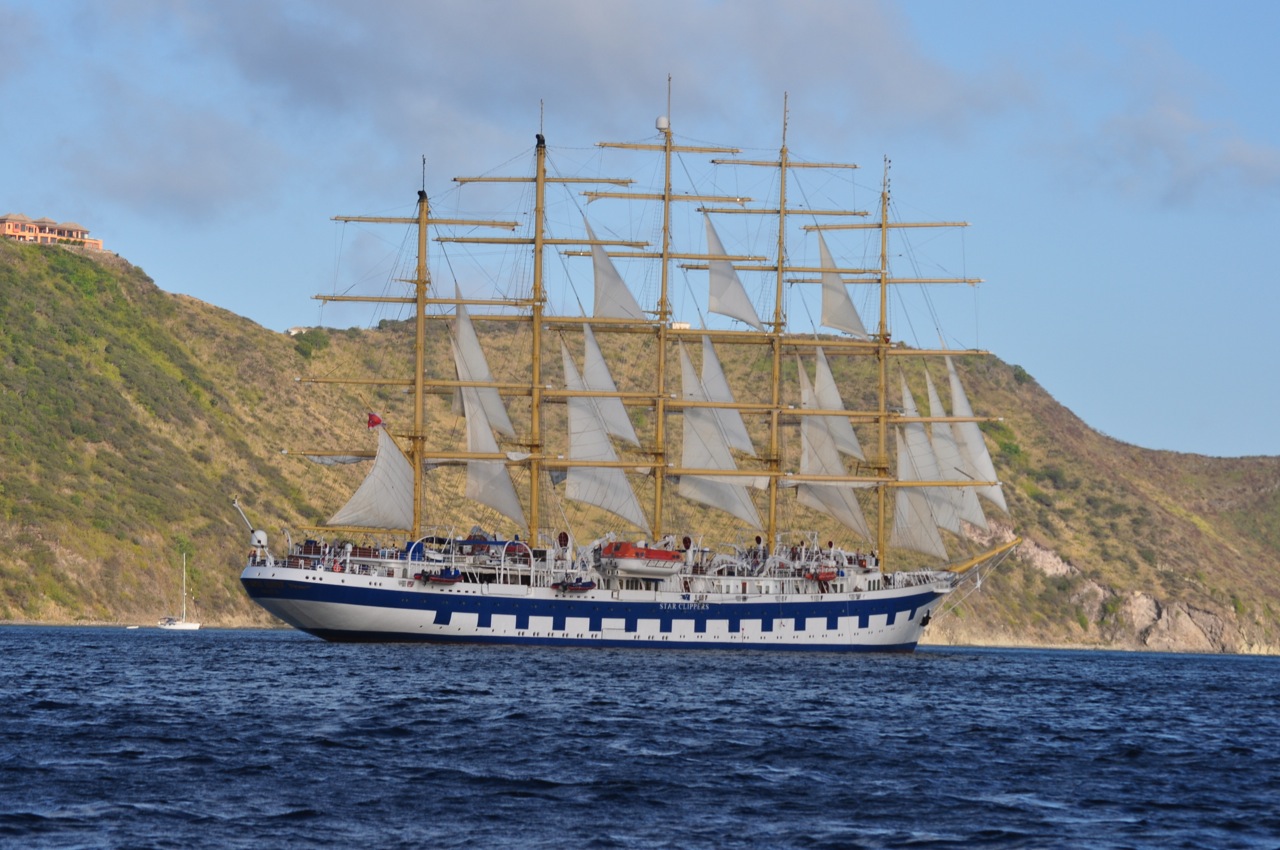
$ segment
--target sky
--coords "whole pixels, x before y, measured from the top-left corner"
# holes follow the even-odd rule
[[[789,149],[812,161],[857,161],[864,199],[874,199],[884,157],[891,157],[894,200],[922,218],[964,221],[962,272],[984,280],[967,305],[970,342],[1026,369],[1047,391],[1099,432],[1141,447],[1218,456],[1280,455],[1280,344],[1275,232],[1280,220],[1279,4],[1267,0],[1094,2],[818,0],[542,0],[538,3],[490,0],[230,0],[0,2],[0,211],[80,223],[170,292],[189,294],[275,330],[334,321],[310,296],[332,288],[342,232],[334,215],[408,215],[423,180],[433,196],[459,174],[526,173],[533,134],[542,128],[550,145],[586,150],[600,140],[652,140],[670,88],[672,125],[681,140],[777,151],[785,96]]]

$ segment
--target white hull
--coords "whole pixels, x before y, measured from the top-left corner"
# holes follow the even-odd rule
[[[931,615],[952,587],[946,579],[874,591],[828,592],[779,593],[776,580],[732,579],[747,589],[738,593],[687,593],[680,589],[601,589],[570,593],[530,585],[472,582],[440,586],[400,576],[374,576],[275,566],[249,565],[241,580],[255,601],[287,624],[327,639],[357,641],[386,640],[689,648],[742,648],[796,650],[909,650],[915,647]]]

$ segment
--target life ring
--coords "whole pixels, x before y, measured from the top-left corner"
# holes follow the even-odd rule
[[[340,564],[335,561],[332,565],[332,572],[341,572],[341,568]]]

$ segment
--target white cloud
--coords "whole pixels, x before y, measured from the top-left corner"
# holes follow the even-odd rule
[[[1222,95],[1214,89],[1210,72],[1170,49],[1168,45],[1154,40],[1130,45],[1120,61],[1098,64],[1079,80],[1110,94],[1111,110],[1095,116],[1077,115],[1076,129],[1053,149],[1081,166],[1075,173],[1094,185],[1107,185],[1120,193],[1174,207],[1186,207],[1212,198],[1236,202],[1250,196],[1280,197],[1280,147],[1270,141],[1247,138],[1241,128],[1229,120],[1212,118],[1211,99]]]

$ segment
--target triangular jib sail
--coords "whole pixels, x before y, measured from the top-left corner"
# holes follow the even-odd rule
[[[411,463],[383,427],[376,428],[378,435],[378,447],[373,466],[360,486],[347,503],[326,523],[331,526],[370,528],[408,531],[413,529],[414,472]]]
[[[644,314],[602,245],[591,244],[595,285],[594,296],[594,313],[595,317],[629,319],[639,321],[646,320]],[[591,226],[583,219],[589,239],[593,242],[597,241]]]
[[[465,493],[467,498],[492,508],[524,528],[526,523],[522,506],[504,462],[496,459],[471,459],[466,462],[467,474]],[[498,454],[499,450],[487,414],[481,387],[461,387],[462,406],[467,428],[467,451],[482,454]],[[459,375],[463,374],[463,366],[459,362]]]
[[[960,482],[975,480],[971,464],[960,450],[950,423],[945,421],[934,421],[931,428],[931,440],[942,479]],[[988,525],[973,487],[954,487],[949,490],[952,501],[960,518],[984,530]],[[926,369],[925,375],[929,400],[931,418],[946,417],[946,412],[930,375]]]
[[[650,527],[623,470],[618,467],[589,467],[573,466],[567,470],[565,494],[568,498],[599,507],[620,517],[635,527],[648,532]],[[569,456],[571,460],[614,462],[618,460],[596,406],[597,399],[589,397],[569,397],[567,401],[569,428]],[[583,392],[586,388],[562,340],[561,347],[566,389]]]
[[[684,411],[682,466],[693,469],[737,470],[719,419],[712,408],[687,407]],[[745,486],[750,483],[760,484],[749,477],[697,475],[685,474],[680,476],[678,491],[682,497],[728,512],[756,530],[764,526]],[[684,344],[679,344],[684,398],[691,401],[710,401],[698,378]]]
[[[797,487],[797,498],[800,503],[828,514],[867,540],[872,538],[852,486],[847,483],[802,483]],[[802,475],[842,476],[847,474],[829,426],[836,417],[808,416],[801,419],[801,456],[800,471]],[[802,364],[797,360],[801,392],[801,406],[805,409],[821,409]]]
[[[702,339],[703,348],[702,387],[706,401],[733,404],[735,400],[720,362],[709,337],[704,335]],[[712,408],[708,410],[717,422],[729,447],[751,456],[756,454],[739,411],[732,408]]]
[[[490,370],[467,310],[462,304],[457,304],[457,319],[454,330],[454,357],[459,380],[480,383],[494,383],[494,378]],[[493,387],[472,387],[474,398],[483,408],[489,424],[500,433],[513,439],[516,435],[498,390]]]
[[[761,331],[764,327],[731,261],[724,259],[725,251],[709,216],[704,213],[709,256],[709,311],[737,319]]]
[[[818,347],[816,351],[816,372],[813,391],[819,408],[829,410],[845,410],[844,404],[838,389],[828,361],[822,348]],[[824,421],[836,447],[840,452],[862,460],[866,459],[850,421],[843,417],[827,417]]]
[[[993,482],[997,480],[993,464],[977,421],[963,421],[956,423],[955,435],[961,451],[972,466],[972,472],[976,480]],[[945,358],[949,374],[953,417],[973,418],[973,412],[950,356]],[[977,493],[1007,513],[1008,509],[1001,488],[997,485],[983,485],[976,488]]]
[[[867,338],[867,332],[848,293],[845,282],[838,271],[820,231],[818,235],[822,270],[821,278],[822,292],[822,305],[820,322],[824,326],[844,331],[858,338]]]
[[[946,559],[947,555],[945,547],[932,516],[930,505],[922,487],[897,487],[895,491],[894,521],[889,542],[892,546],[922,553],[940,559]],[[898,463],[898,477],[900,481],[923,481],[920,471],[914,467],[912,454],[908,450],[901,429],[895,429],[895,440]]]
[[[914,477],[904,477],[900,458],[899,480],[930,482],[942,480],[936,456],[923,423],[917,421],[904,423],[902,431],[910,463],[907,468],[911,470]],[[957,534],[961,531],[960,521],[952,495],[949,487],[927,487],[919,490],[925,497],[937,526]],[[902,400],[904,416],[911,419],[920,419],[920,414],[903,375],[901,381]]]
[[[583,381],[587,390],[605,393],[616,393],[617,389],[593,332],[588,324],[583,324],[584,352]],[[641,445],[621,399],[616,397],[600,397],[594,399],[595,407],[609,434],[636,446]]]

